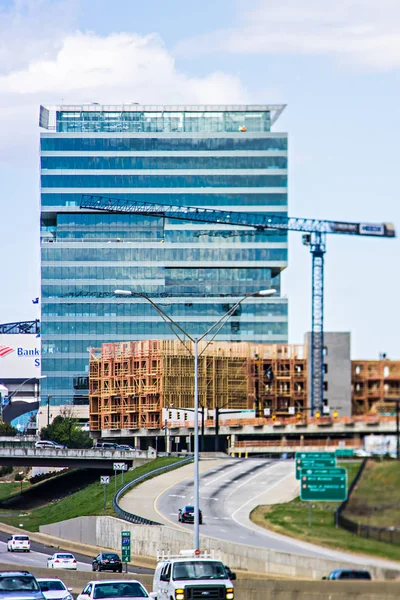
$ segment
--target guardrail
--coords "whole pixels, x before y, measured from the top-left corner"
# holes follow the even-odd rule
[[[144,518],[124,510],[120,507],[119,502],[120,498],[131,488],[148,479],[154,476],[159,475],[174,469],[175,468],[186,465],[193,461],[193,456],[189,457],[167,466],[158,468],[132,480],[132,481],[126,484],[118,490],[113,499],[113,508],[118,517],[135,524],[152,525],[163,525],[163,524]]]

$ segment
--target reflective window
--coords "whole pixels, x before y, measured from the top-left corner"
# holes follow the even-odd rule
[[[110,193],[109,196],[119,198],[123,200],[131,200],[154,203],[161,202],[165,204],[174,204],[182,206],[233,206],[237,205],[248,206],[257,206],[261,205],[276,206],[287,206],[287,192],[270,194],[260,193],[225,193],[222,187],[220,193],[193,193],[188,194],[182,193],[164,193],[161,195],[158,193],[141,194],[119,193]],[[79,207],[82,199],[82,194],[78,193],[69,193],[65,194],[51,192],[43,194],[41,200],[42,206],[75,206]]]
[[[246,174],[236,175],[210,175],[181,175],[176,176],[164,175],[160,176],[152,175],[41,175],[41,184],[43,188],[100,188],[118,188],[122,187],[147,188],[161,187],[165,188],[210,187],[287,187],[287,175],[250,175]]]
[[[171,138],[113,138],[100,138],[96,137],[88,138],[67,138],[51,136],[47,137],[41,137],[41,150],[46,151],[124,151],[136,150],[140,151],[197,150],[221,151],[226,150],[287,150],[287,136],[279,133],[279,137],[250,137],[247,133],[233,138],[223,137],[215,137],[193,138],[189,137]]]
[[[198,157],[194,156],[184,157],[167,156],[163,157],[156,156],[150,157],[127,157],[121,156],[115,157],[83,157],[79,156],[69,157],[62,156],[58,157],[41,157],[41,169],[102,169],[185,169],[272,169],[287,168],[287,157],[266,157],[252,156],[236,157],[232,156],[226,157]]]

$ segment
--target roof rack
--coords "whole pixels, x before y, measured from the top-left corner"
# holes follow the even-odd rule
[[[191,558],[202,559],[214,559],[221,560],[221,555],[220,551],[215,551],[214,549],[207,551],[205,550],[201,551],[197,551],[194,549],[188,549],[186,550],[182,550],[177,554],[173,554],[168,551],[157,551],[157,561],[163,561],[175,559]]]

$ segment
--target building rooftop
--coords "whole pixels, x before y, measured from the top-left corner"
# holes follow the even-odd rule
[[[137,103],[127,103],[116,105],[105,105],[95,102],[76,105],[56,105],[40,106],[40,126],[46,129],[55,129],[57,121],[62,114],[64,117],[78,119],[85,113],[99,113],[103,115],[107,114],[108,117],[119,116],[123,119],[123,115],[127,113],[131,115],[146,114],[145,116],[157,117],[161,118],[167,114],[171,118],[177,118],[183,114],[191,116],[201,116],[201,114],[208,113],[212,116],[219,117],[218,113],[268,113],[270,125],[275,123],[286,106],[285,104],[270,104],[238,105],[239,104],[224,105],[141,105]]]

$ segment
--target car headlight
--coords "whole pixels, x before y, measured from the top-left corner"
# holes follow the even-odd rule
[[[226,588],[226,600],[234,600],[234,589],[232,588]]]
[[[73,600],[73,596],[69,593],[61,600]]]
[[[185,593],[184,589],[176,589],[175,592],[175,599],[178,600],[184,600],[185,594]]]

